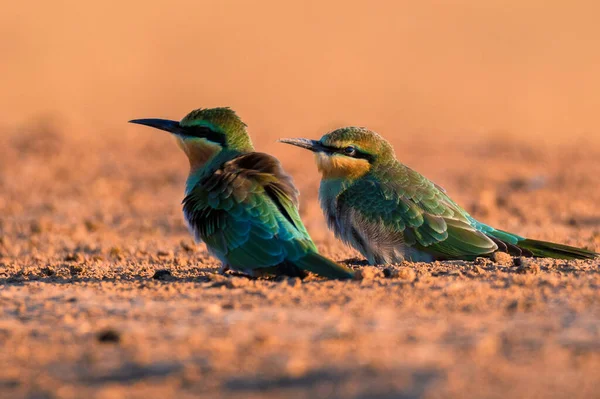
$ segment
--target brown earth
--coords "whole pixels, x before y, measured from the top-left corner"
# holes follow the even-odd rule
[[[445,187],[458,202],[485,222],[527,236],[600,250],[600,73],[599,1],[548,2],[544,0],[368,1],[355,0],[257,1],[139,0],[112,2],[66,0],[58,2],[3,2],[0,17],[0,398],[301,397],[379,398],[446,397],[532,398],[597,396],[600,365],[600,262],[533,261],[508,260],[398,265],[365,270],[361,281],[257,280],[215,274],[218,265],[202,245],[195,245],[184,227],[180,205],[187,165],[183,155],[164,133],[123,123],[128,119],[148,117],[180,118],[193,108],[229,105],[246,120],[258,149],[279,157],[302,191],[302,217],[322,253],[360,269],[358,254],[339,243],[327,230],[317,202],[318,176],[309,153],[273,142],[279,137],[316,137],[330,129],[351,124],[371,127],[392,141],[401,160]]]
[[[218,265],[202,245],[194,245],[184,226],[180,206],[187,161],[165,133],[128,127],[119,138],[78,138],[64,135],[47,123],[1,135],[4,156],[0,162],[0,305],[0,397],[58,398],[235,397],[355,397],[359,398],[434,397],[595,397],[600,363],[600,262],[505,259],[398,265],[363,269],[358,255],[335,240],[326,228],[316,198],[318,178],[310,153],[275,143],[258,149],[280,156],[302,192],[302,215],[321,252],[361,270],[362,281],[328,281],[311,276],[307,279],[256,280],[216,274]],[[478,218],[520,234],[600,250],[600,225],[598,180],[600,148],[592,144],[548,147],[501,139],[440,144],[394,141],[399,157],[443,186]]]

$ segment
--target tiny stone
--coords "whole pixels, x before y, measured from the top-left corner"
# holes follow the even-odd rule
[[[514,258],[514,265],[517,266],[521,266],[526,262],[526,258],[521,256],[522,257],[518,257]]]
[[[475,265],[485,266],[491,263],[490,259],[481,257],[477,257],[474,262]]]
[[[540,266],[536,263],[528,259],[523,259],[521,265],[516,269],[516,273],[521,274],[538,274],[540,271]]]
[[[154,279],[164,281],[172,280],[173,277],[171,272],[169,270],[161,269],[162,270],[157,270],[152,277]]]
[[[70,253],[65,256],[64,260],[68,262],[78,262],[83,260],[83,257],[78,253]]]
[[[121,258],[122,256],[122,250],[118,247],[112,247],[109,252],[110,256],[113,257]]]
[[[492,260],[496,263],[500,265],[507,266],[509,266],[513,264],[513,260],[511,256],[507,253],[498,251],[492,254]]]
[[[42,232],[43,230],[43,228],[39,221],[33,221],[30,226],[30,230],[32,234],[38,234]]]
[[[404,280],[410,281],[414,281],[416,278],[416,274],[414,270],[410,267],[401,267],[397,272],[397,277]]]
[[[103,331],[102,331],[97,334],[97,340],[102,343],[119,343],[121,338],[119,333],[115,330],[111,329],[107,329]]]
[[[518,310],[519,306],[519,302],[518,300],[514,300],[510,302],[506,307],[507,310],[512,312]]]
[[[265,333],[258,333],[254,338],[254,342],[259,345],[268,345],[273,343],[277,341],[275,337],[272,335]]]
[[[53,276],[55,273],[54,269],[53,269],[49,267],[45,267],[41,269],[42,273],[43,273],[47,276]]]
[[[371,280],[384,277],[384,273],[382,271],[375,267],[371,266],[367,266],[361,268],[356,271],[354,276],[354,280]]]
[[[74,265],[69,267],[69,272],[70,270],[71,275],[76,275],[81,273],[82,271],[83,273],[83,267],[82,267],[79,265]]]
[[[98,224],[91,220],[85,220],[84,224],[88,232],[94,232],[98,230],[99,226]]]
[[[195,250],[196,249],[194,244],[188,241],[182,240],[180,243],[181,248],[187,252],[194,252]]]
[[[575,218],[571,218],[568,220],[568,224],[571,226],[577,226],[579,224],[577,220]]]
[[[301,279],[297,277],[292,277],[294,278],[288,278],[287,280],[287,284],[291,287],[298,288],[302,285],[302,281]]]
[[[535,305],[535,301],[534,303],[531,299],[516,299],[512,301],[506,306],[506,310],[510,312],[521,311],[528,311],[532,309]]]

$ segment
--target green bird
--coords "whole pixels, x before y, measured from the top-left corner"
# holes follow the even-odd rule
[[[329,225],[337,237],[357,250],[372,264],[383,264],[400,262],[404,260],[429,262],[437,260],[466,259],[471,260],[479,256],[488,256],[497,251],[503,251],[515,256],[546,257],[561,259],[592,259],[599,255],[591,251],[554,243],[529,239],[497,229],[476,220],[448,196],[445,190],[397,160],[392,146],[381,136],[365,128],[355,127],[345,127],[324,135],[320,140],[298,139],[280,139],[281,142],[305,148],[315,153],[318,168],[322,175],[319,194],[321,205]]]
[[[285,173],[277,159],[265,153],[255,152],[245,124],[230,108],[195,109],[180,121],[157,119],[137,119],[129,122],[148,126],[171,133],[189,159],[190,171],[186,184],[183,212],[190,231],[198,241],[203,241],[210,252],[222,262],[222,271],[230,269],[254,276],[281,274],[304,277],[306,270],[330,278],[344,279],[353,277],[352,271],[318,254],[317,249],[301,220],[298,211],[298,193],[290,176]]]

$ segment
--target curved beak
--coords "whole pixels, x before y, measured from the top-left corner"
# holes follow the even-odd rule
[[[326,148],[319,141],[315,140],[308,139],[302,138],[283,138],[278,140],[279,142],[289,144],[303,148],[315,152],[322,152],[326,150]]]
[[[139,124],[151,127],[169,132],[173,134],[180,135],[185,135],[185,129],[180,125],[178,121],[167,120],[163,119],[136,119],[134,120],[130,120],[129,123]]]

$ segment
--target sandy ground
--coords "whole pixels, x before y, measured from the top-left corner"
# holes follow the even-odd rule
[[[180,206],[187,165],[182,153],[164,135],[128,130],[117,137],[65,137],[50,126],[42,125],[0,135],[3,151],[0,167],[0,398],[59,398],[240,397],[251,398],[300,397],[382,398],[595,397],[600,376],[600,262],[505,259],[397,265],[363,269],[361,281],[339,282],[316,278],[261,280],[216,275],[217,265],[202,245],[194,245],[184,226]],[[579,142],[566,147],[538,145],[501,138],[469,143],[395,142],[399,157],[440,184],[478,218],[502,228],[539,239],[553,240],[600,250],[600,194],[598,187],[600,146]],[[302,191],[302,215],[321,252],[358,269],[364,266],[356,253],[335,240],[326,229],[316,196],[319,177],[308,153],[263,141],[259,149],[280,156]]]

